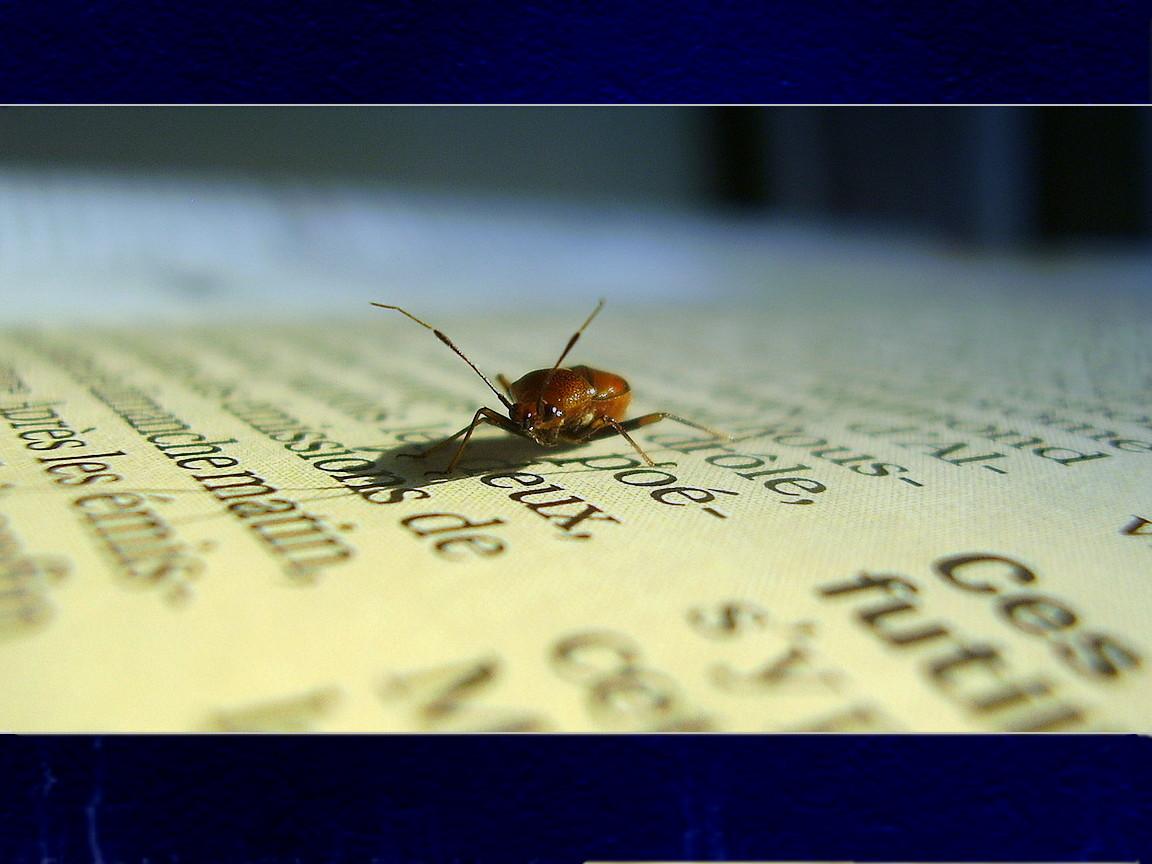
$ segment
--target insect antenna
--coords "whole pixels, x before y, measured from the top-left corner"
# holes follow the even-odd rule
[[[505,407],[510,410],[513,406],[509,401],[459,348],[453,343],[447,335],[398,306],[384,304],[372,302],[371,305],[381,308],[397,311],[427,329],[432,331],[436,337],[460,357],[477,373]],[[575,342],[575,336],[569,346]]]
[[[545,378],[540,391],[546,391],[554,373],[577,342],[583,332],[605,305],[605,301],[602,297],[598,302],[596,307],[579,329],[572,335],[561,354]]]
[[[553,366],[551,371],[555,371],[560,365],[577,342],[583,332],[601,310],[605,304],[605,299],[600,299],[592,313],[590,315],[577,331],[572,335],[560,356]]]

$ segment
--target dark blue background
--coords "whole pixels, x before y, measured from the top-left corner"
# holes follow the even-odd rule
[[[770,2],[750,0],[607,0],[512,2],[397,0],[390,2],[308,2],[301,0],[106,2],[0,0],[0,102],[158,102],[1055,102],[1146,101],[1149,95],[1149,4],[1138,0],[1090,0],[1084,3],[837,0]]]
[[[0,860],[12,864],[50,859],[90,862],[96,836],[104,862],[234,861],[577,862],[590,858],[735,860],[764,859],[938,861],[1148,861],[1152,854],[1152,741],[1130,737],[789,737],[785,736],[493,737],[127,737],[9,738],[0,742]]]

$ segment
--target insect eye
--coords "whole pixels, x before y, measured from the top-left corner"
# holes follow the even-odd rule
[[[560,417],[561,413],[560,409],[553,405],[547,405],[543,407],[543,415],[549,419],[556,419]]]

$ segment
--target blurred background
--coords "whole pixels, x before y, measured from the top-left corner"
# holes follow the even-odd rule
[[[355,182],[439,193],[523,196],[707,210],[775,211],[844,220],[872,220],[979,244],[1059,244],[1086,238],[1146,239],[1152,229],[1152,111],[1122,108],[1030,108],[954,109],[916,108],[299,108],[122,108],[6,109],[0,119],[0,165],[108,169],[257,178]]]
[[[52,292],[52,272],[116,275],[124,297],[165,291],[204,297],[240,292],[276,273],[288,302],[320,275],[331,280],[324,291],[388,287],[389,296],[403,296],[414,278],[431,303],[504,294],[507,299],[575,291],[635,297],[704,297],[725,293],[742,273],[785,260],[802,246],[810,257],[851,259],[851,248],[931,250],[933,255],[1146,257],[1152,238],[1152,111],[1131,108],[251,108],[0,108],[0,275],[22,276]],[[132,292],[133,279],[152,285]]]

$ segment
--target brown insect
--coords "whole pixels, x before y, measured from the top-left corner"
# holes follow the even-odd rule
[[[375,303],[370,305],[397,311],[434,333],[436,337],[465,361],[484,381],[508,411],[507,417],[487,407],[479,408],[467,427],[416,455],[423,457],[463,436],[462,440],[446,471],[451,472],[459,461],[476,427],[484,422],[547,447],[563,443],[582,443],[618,435],[622,436],[651,467],[655,463],[628,433],[664,419],[672,419],[720,438],[728,438],[726,434],[667,412],[650,413],[627,421],[623,420],[631,399],[631,386],[619,375],[582,365],[564,368],[560,365],[588,326],[605,304],[601,299],[591,315],[571,337],[552,368],[534,370],[512,383],[502,373],[496,377],[507,393],[507,398],[445,334],[398,306]]]

